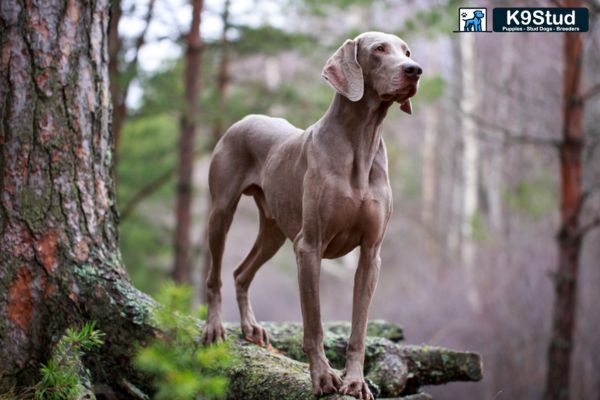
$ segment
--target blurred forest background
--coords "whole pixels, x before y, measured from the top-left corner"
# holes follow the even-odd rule
[[[178,281],[191,280],[202,297],[205,259],[204,232],[208,207],[207,170],[212,146],[229,125],[250,112],[283,117],[302,128],[316,121],[327,108],[334,92],[319,75],[328,56],[346,39],[368,29],[396,33],[408,43],[425,72],[410,117],[394,107],[383,124],[395,207],[383,247],[381,278],[370,316],[404,324],[408,342],[440,345],[481,352],[485,365],[484,380],[477,384],[457,384],[429,390],[436,399],[540,399],[543,393],[554,300],[553,278],[559,264],[559,239],[566,236],[564,210],[561,215],[561,162],[564,158],[566,66],[581,67],[581,101],[584,105],[581,154],[582,176],[575,215],[581,247],[579,268],[565,279],[578,282],[575,334],[572,361],[572,399],[596,399],[600,390],[600,291],[600,235],[595,228],[600,214],[600,30],[597,26],[600,2],[581,3],[590,9],[590,32],[582,35],[583,64],[565,59],[564,34],[532,33],[455,34],[458,6],[557,6],[557,2],[482,1],[472,5],[453,1],[279,0],[114,0],[110,33],[110,69],[113,99],[122,256],[136,286],[151,294],[172,275]],[[301,320],[295,261],[289,242],[259,273],[250,291],[259,320]],[[238,320],[232,272],[252,246],[258,226],[255,205],[249,198],[242,198],[225,249],[223,298],[224,320]],[[323,261],[321,297],[325,320],[350,320],[353,274],[357,259],[354,252],[340,259]]]

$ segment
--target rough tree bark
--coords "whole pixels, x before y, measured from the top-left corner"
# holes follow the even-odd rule
[[[583,33],[565,33],[563,53],[564,59],[563,86],[563,140],[559,147],[561,178],[560,203],[561,225],[557,238],[559,259],[557,272],[554,277],[555,295],[553,308],[552,327],[548,355],[545,394],[545,400],[569,400],[570,390],[571,355],[574,346],[573,337],[575,325],[577,290],[577,283],[579,272],[579,259],[582,241],[579,218],[583,199],[581,179],[582,175],[583,127],[583,101],[580,87],[583,63]],[[569,1],[563,6],[578,7],[582,6],[582,1]]]
[[[191,214],[193,179],[194,151],[196,132],[197,106],[200,74],[201,52],[200,25],[203,0],[192,0],[192,18],[190,31],[186,40],[185,69],[184,83],[185,91],[185,105],[182,113],[179,146],[178,177],[176,200],[175,255],[172,276],[176,282],[189,282],[191,277],[191,265],[192,261],[191,252]]]
[[[110,19],[108,33],[108,48],[109,62],[108,66],[110,83],[111,98],[113,107],[112,120],[112,127],[113,139],[115,142],[115,148],[118,149],[121,128],[126,114],[125,100],[122,95],[122,89],[120,81],[120,61],[123,45],[123,41],[118,31],[118,27],[122,16],[121,0],[114,0],[111,2],[110,15]]]
[[[130,285],[122,266],[118,248],[117,217],[112,175],[112,158],[110,122],[110,94],[107,63],[108,0],[99,0],[93,3],[74,0],[34,1],[3,0],[0,9],[0,194],[0,390],[16,385],[29,385],[36,379],[40,362],[46,362],[52,344],[63,334],[65,327],[94,318],[110,339],[105,349],[92,363],[104,366],[94,369],[97,381],[110,381],[116,376],[132,376],[126,360],[132,341],[146,337],[152,330],[143,322],[147,313],[144,307],[151,300]]]
[[[0,394],[14,387],[29,386],[38,380],[39,363],[46,362],[53,346],[68,327],[93,319],[106,335],[102,349],[81,361],[91,371],[94,388],[109,398],[131,398],[137,388],[151,393],[150,383],[137,374],[130,362],[134,345],[156,335],[158,329],[152,325],[150,316],[157,303],[133,287],[127,277],[119,254],[110,125],[110,94],[108,74],[108,0],[98,0],[93,3],[76,0],[3,0],[0,7],[0,348]],[[375,379],[389,379],[382,387],[391,392],[393,379],[406,380],[407,386],[396,385],[396,391],[414,391],[411,379],[419,385],[464,379],[480,379],[479,356],[440,349],[403,347],[395,343],[402,335],[398,327],[375,323],[370,332],[381,337],[369,340],[366,353],[382,362],[371,362],[369,373]],[[237,360],[226,372],[231,380],[230,399],[312,399],[307,365],[280,354],[246,343],[233,330],[228,343]],[[274,340],[286,341],[289,354],[300,354],[300,326],[271,326]],[[329,326],[331,337],[329,351],[341,358],[347,326]],[[372,369],[385,371],[390,374],[376,374]]]

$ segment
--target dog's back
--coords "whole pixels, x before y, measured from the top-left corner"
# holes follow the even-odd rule
[[[224,182],[242,180],[235,185],[240,192],[252,185],[257,185],[260,180],[260,171],[270,151],[276,146],[293,136],[300,135],[303,131],[289,123],[285,119],[253,114],[247,116],[230,127],[217,144],[214,151],[209,172],[209,185],[213,198]]]

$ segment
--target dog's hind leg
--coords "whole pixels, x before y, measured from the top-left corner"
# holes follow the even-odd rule
[[[203,336],[203,343],[208,345],[225,339],[225,331],[221,321],[221,266],[224,247],[226,238],[239,197],[231,203],[225,206],[219,205],[213,205],[210,213],[208,230],[209,242],[209,248],[211,260],[206,283],[208,306],[208,312],[207,321]]]
[[[206,288],[207,292],[208,308],[207,321],[202,340],[205,345],[211,344],[225,339],[225,331],[221,319],[221,269],[223,253],[227,234],[231,225],[234,214],[241,196],[244,177],[243,172],[230,169],[231,163],[226,152],[220,154],[216,152],[211,163],[209,177],[211,196],[211,207],[208,225],[208,242],[211,262],[207,276]]]
[[[264,211],[264,196],[261,190],[257,187],[252,187],[251,192],[255,199],[259,212],[260,225],[258,234],[255,242],[251,250],[234,272],[236,292],[240,315],[241,326],[242,332],[246,340],[253,342],[259,345],[268,345],[268,339],[267,332],[258,323],[254,315],[248,296],[248,289],[256,273],[264,263],[268,261],[281,247],[285,241],[285,236],[276,223],[275,220],[267,218]]]

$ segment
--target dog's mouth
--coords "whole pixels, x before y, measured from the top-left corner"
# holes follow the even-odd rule
[[[416,94],[417,90],[417,82],[413,82],[415,83],[410,83],[403,86],[399,89],[393,92],[384,94],[380,96],[382,100],[387,101],[394,101],[399,103],[403,103]]]

